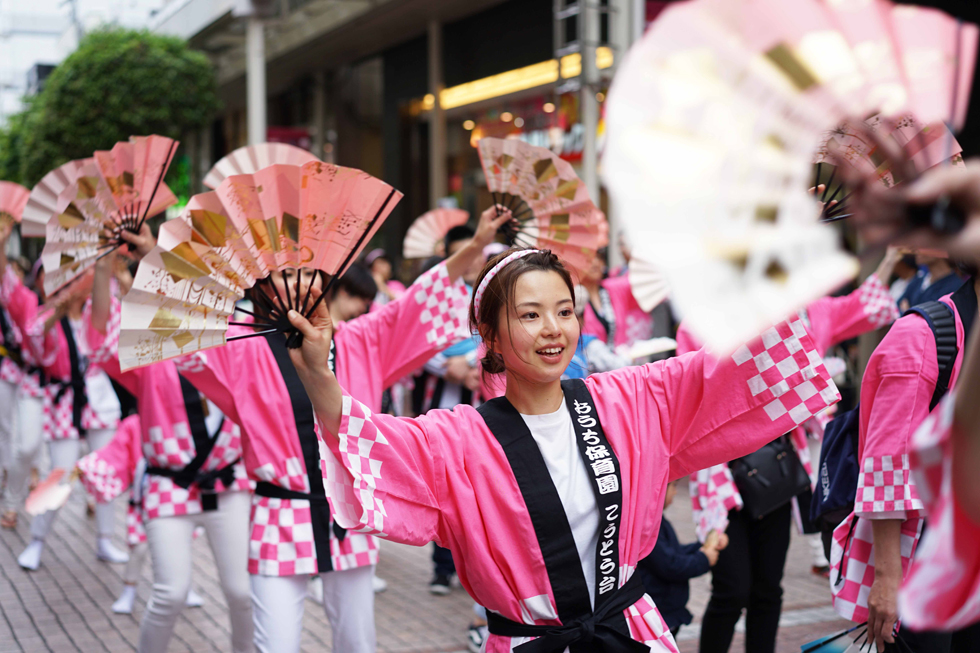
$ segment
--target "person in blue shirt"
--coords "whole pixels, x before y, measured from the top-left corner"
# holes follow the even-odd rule
[[[900,311],[904,313],[909,308],[930,301],[934,301],[957,290],[963,282],[963,278],[958,275],[953,265],[949,259],[926,252],[920,252],[915,254],[915,261],[919,269],[915,277],[911,279],[904,293],[898,302]]]
[[[652,553],[638,563],[638,569],[646,591],[653,600],[672,634],[676,637],[680,627],[691,623],[693,617],[686,607],[689,597],[689,580],[707,573],[716,564],[719,552],[729,544],[727,536],[714,530],[709,532],[704,543],[681,544],[674,529],[665,515],[662,519],[658,538]],[[664,504],[665,509],[670,506],[676,494],[676,481],[671,481],[667,487]]]

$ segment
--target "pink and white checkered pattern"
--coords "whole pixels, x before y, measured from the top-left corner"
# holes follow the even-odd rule
[[[897,305],[884,284],[875,274],[871,274],[858,289],[858,296],[869,322],[879,328],[890,324],[900,317]]]
[[[147,519],[180,515],[193,515],[202,513],[201,492],[196,483],[184,490],[170,478],[150,474],[144,496],[144,507]],[[187,431],[187,424],[175,424],[170,436],[160,440],[154,438],[154,428],[149,429],[151,442],[144,441],[143,450],[149,465],[181,470],[197,454],[192,438]],[[221,432],[217,435],[218,439],[201,469],[208,471],[223,468],[242,456],[240,428],[229,419],[225,419]],[[244,464],[240,462],[234,466],[235,480],[231,487],[226,488],[220,480],[215,483],[216,493],[228,491],[251,491]],[[165,445],[173,449],[179,445],[167,444],[179,440],[183,457],[186,453],[186,463],[173,456],[175,462],[166,464],[167,456],[157,455],[156,451]],[[178,434],[185,434],[190,443],[184,441],[186,436]],[[161,430],[157,427],[156,432],[160,435]]]
[[[831,568],[830,583],[835,611],[842,617],[858,624],[868,619],[867,599],[874,581],[874,552],[871,520],[859,517],[852,513],[834,530],[831,548]],[[913,518],[903,522],[901,529],[901,562],[903,579],[907,574],[921,534],[923,519]],[[840,583],[836,583],[842,564],[844,569]],[[848,537],[852,523],[857,520],[849,542]]]
[[[207,368],[207,357],[205,352],[199,351],[189,353],[175,359],[175,365],[178,373],[199,374],[205,372]]]
[[[332,531],[330,539],[332,565],[334,570],[345,570],[377,564],[379,551],[379,539],[373,536],[350,532],[343,540],[337,539]]]
[[[80,472],[80,479],[87,491],[99,502],[105,503],[113,500],[121,494],[129,484],[129,473],[125,470],[117,470],[115,466],[99,456],[90,454],[83,457],[75,464]]]
[[[887,455],[879,456],[868,456],[864,458],[862,472],[858,478],[858,486],[855,501],[855,511],[858,515],[876,513],[904,511],[906,518],[918,517],[924,508],[911,473],[911,468],[908,454],[903,454],[898,456]]]
[[[952,486],[952,434],[955,393],[950,393],[914,434],[911,460],[916,480],[929,514],[929,525],[899,595],[899,610],[905,624],[916,629],[951,631],[963,628],[980,620],[980,550],[976,547],[980,537],[980,526],[964,513],[957,501]]]
[[[121,304],[115,296],[111,296],[110,311],[106,326],[105,336],[100,338],[92,338],[95,333],[91,326],[91,318],[92,302],[86,302],[83,311],[82,321],[89,334],[87,338],[91,345],[93,340],[97,340],[97,346],[89,356],[90,364],[94,365],[107,363],[118,356],[118,343],[121,325]]]
[[[732,355],[734,362],[739,366],[752,362],[759,372],[746,381],[753,397],[766,392],[773,399],[763,407],[773,422],[788,416],[791,425],[799,425],[840,398],[834,383],[817,373],[823,369],[823,360],[812,347],[804,348],[800,338],[810,339],[801,320],[795,319],[771,327],[753,342],[739,347]]]
[[[470,335],[467,326],[467,309],[468,295],[462,280],[457,280],[456,284],[451,283],[445,265],[437,265],[418,278],[412,287],[416,289],[414,298],[417,303],[426,307],[420,314],[421,323],[428,325],[426,337],[428,345],[439,347],[448,346]]]
[[[20,385],[24,375],[22,368],[15,363],[8,357],[0,358],[0,382],[5,382],[14,385]]]
[[[44,404],[44,416],[42,430],[45,440],[79,439],[79,434],[72,421],[74,389],[68,388],[56,404],[55,399],[60,389],[59,385],[49,385],[44,388],[43,398]],[[119,422],[119,416],[106,419],[101,418],[86,402],[82,412],[81,421],[82,428],[89,430],[115,428]]]
[[[709,531],[718,528],[721,524],[711,523],[725,516],[732,509],[742,509],[743,501],[727,464],[720,464],[697,472],[691,476],[689,482],[694,522],[699,540],[704,541]]]
[[[142,514],[142,510],[139,506],[129,505],[126,518],[127,534],[127,543],[131,548],[139,544],[146,541],[146,537],[145,526]]]
[[[292,457],[284,460],[281,468],[277,469],[277,465],[273,463],[266,463],[255,468],[253,473],[259,479],[296,492],[310,493],[309,481],[303,461],[297,457]]]
[[[33,373],[25,373],[21,380],[19,390],[19,396],[35,399],[43,399],[46,392],[45,388],[40,383],[40,375],[37,371]]]
[[[181,469],[190,463],[196,454],[193,438],[187,422],[174,423],[168,432],[159,426],[149,427],[146,431],[147,439],[143,443],[143,451],[149,465],[173,469]]]
[[[272,498],[252,495],[251,530],[249,549],[249,573],[270,576],[282,576],[318,573],[309,501],[303,500]]]
[[[319,444],[321,467],[326,493],[331,499],[334,512],[342,517],[339,523],[356,523],[368,525],[356,531],[384,536],[384,524],[385,512],[380,498],[375,496],[376,480],[381,477],[381,460],[371,458],[371,452],[374,446],[385,446],[389,444],[382,433],[372,425],[365,429],[365,423],[371,423],[371,410],[344,391],[342,403],[342,413],[338,445],[338,453],[344,460],[344,465],[338,460],[322,438],[318,424],[316,430]],[[346,483],[348,472],[352,477],[352,483]],[[344,497],[340,502],[335,499],[339,496]]]

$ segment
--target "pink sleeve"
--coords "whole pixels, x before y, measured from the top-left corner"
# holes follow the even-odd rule
[[[376,414],[344,391],[341,422],[338,437],[323,437],[319,424],[317,430],[324,486],[338,524],[345,528],[420,547],[437,538],[440,519],[439,492],[446,487],[445,461],[431,434],[438,438],[440,430],[429,417],[413,419]],[[442,422],[456,420],[449,411],[430,411]],[[455,425],[458,430],[467,426]]]
[[[658,420],[660,428],[644,430],[649,435],[660,433],[671,459],[669,476],[673,479],[728,461],[751,452],[794,428],[816,413],[839,400],[839,394],[801,321],[797,319],[773,326],[755,340],[738,348],[733,354],[718,359],[705,349],[655,363],[592,376],[617,380],[623,400],[635,403],[635,419],[642,423]],[[641,451],[648,443],[638,442]]]
[[[134,439],[138,443],[141,437],[139,417],[133,415],[120,422],[113,439],[105,446],[81,458],[76,465],[80,473],[80,480],[89,492],[102,504],[111,501],[133,484],[133,478],[138,460],[134,454],[140,450],[138,446],[134,447]]]
[[[899,594],[899,609],[904,623],[915,629],[949,631],[958,630],[980,620],[980,549],[980,524],[975,523],[964,513],[953,492],[951,463],[953,454],[951,440],[955,394],[951,392],[915,433],[910,455],[914,476],[929,515],[929,523]]]
[[[687,326],[686,322],[681,322],[677,329],[676,340],[677,345],[676,352],[678,356],[701,349],[703,344],[690,330]]]
[[[383,387],[388,387],[409,373],[420,367],[430,358],[460,340],[470,336],[467,323],[468,295],[461,279],[454,284],[450,282],[445,264],[440,264],[420,276],[404,295],[375,312],[369,313],[347,323],[344,328],[345,343],[348,353],[381,366],[384,378]],[[355,346],[359,352],[350,351]]]
[[[825,297],[811,303],[806,310],[810,323],[809,331],[813,337],[818,350],[822,355],[835,344],[890,324],[899,318],[899,312],[897,306],[884,285],[878,278],[876,274],[872,274],[855,290],[847,295],[839,297]]]
[[[908,519],[919,516],[923,505],[912,477],[909,457],[913,432],[927,417],[938,374],[934,337],[926,322],[918,316],[909,316],[896,322],[870,358],[862,383],[861,393],[859,453],[861,468],[855,502],[855,514],[872,519]]]
[[[248,355],[249,340],[242,341],[184,355],[175,360],[175,365],[178,372],[185,377],[206,397],[216,405],[223,414],[236,424],[242,423],[235,400],[237,389],[236,379],[241,377],[244,369],[239,362],[242,356]],[[252,330],[245,327],[233,327],[227,332],[228,336]]]
[[[689,481],[693,515],[698,540],[704,542],[709,531],[713,529],[723,532],[727,526],[727,513],[732,509],[741,509],[744,505],[728,464],[719,464],[692,474]]]

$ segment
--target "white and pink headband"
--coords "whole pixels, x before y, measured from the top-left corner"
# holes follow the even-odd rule
[[[479,311],[482,298],[491,280],[505,267],[513,261],[528,255],[541,252],[541,250],[535,249],[522,249],[514,252],[504,258],[495,265],[482,279],[474,294],[474,314],[479,316]]]

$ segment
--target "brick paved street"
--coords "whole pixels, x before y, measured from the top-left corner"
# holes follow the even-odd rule
[[[23,572],[15,561],[30,535],[24,514],[16,531],[0,530],[0,653],[11,651],[107,651],[113,653],[134,650],[138,635],[138,624],[149,595],[151,572],[148,564],[144,571],[134,616],[114,615],[109,608],[121,586],[122,566],[97,562],[94,555],[95,522],[86,517],[82,494],[76,491],[56,523],[39,572]],[[465,628],[472,614],[472,604],[463,590],[457,589],[449,597],[435,597],[426,591],[430,573],[429,550],[384,543],[378,573],[389,582],[389,590],[377,597],[376,608],[379,651],[386,653],[430,653],[465,650]],[[801,643],[845,626],[830,610],[827,582],[810,574],[810,545],[795,534],[786,570],[783,624],[779,635],[779,653],[797,652]],[[206,599],[205,607],[185,610],[179,620],[170,651],[228,651],[228,626],[223,600],[205,537],[196,540],[194,586]],[[308,600],[304,623],[303,652],[330,651],[330,630],[321,607]],[[685,482],[669,514],[683,542],[694,540]],[[690,609],[699,618],[708,599],[708,576],[693,581]],[[697,622],[680,632],[681,653],[697,651]],[[120,543],[123,529],[123,509],[120,501],[117,523]],[[743,651],[741,635],[737,635],[731,651]]]

